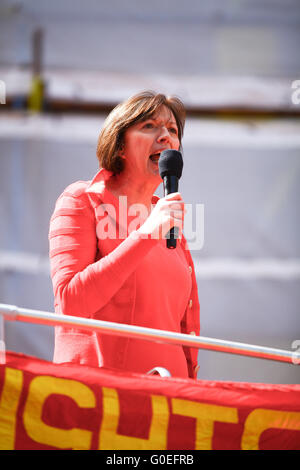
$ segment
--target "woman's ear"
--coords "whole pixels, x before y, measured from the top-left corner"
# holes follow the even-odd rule
[[[117,154],[120,158],[124,159],[126,158],[125,155],[125,146],[123,141],[120,146]]]

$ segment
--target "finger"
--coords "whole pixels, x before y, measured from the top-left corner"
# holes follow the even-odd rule
[[[184,212],[182,211],[171,211],[170,213],[170,217],[175,220],[180,220],[180,221],[184,219]]]
[[[173,200],[177,199],[178,200],[182,200],[182,196],[181,193],[177,192],[173,193],[171,193],[166,196],[165,197],[166,200]]]
[[[167,204],[167,205],[170,210],[176,210],[183,211],[185,210],[185,206],[184,202],[172,201]]]
[[[179,210],[184,212],[185,210],[185,205],[183,201],[165,201],[163,205],[162,206],[164,210],[169,211]]]
[[[183,229],[184,221],[181,219],[173,219],[173,224],[172,222],[173,227],[176,227],[178,231],[183,231]]]

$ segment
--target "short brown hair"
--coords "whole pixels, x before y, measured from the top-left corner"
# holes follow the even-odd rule
[[[151,118],[162,105],[168,107],[173,114],[175,118],[178,129],[178,136],[181,147],[186,114],[184,106],[180,99],[174,96],[167,96],[163,94],[150,91],[144,91],[133,96],[116,106],[110,113],[106,119],[98,139],[97,149],[96,153],[100,166],[116,174],[121,173],[124,168],[124,161],[118,154],[123,143],[124,133],[129,127],[138,122]]]

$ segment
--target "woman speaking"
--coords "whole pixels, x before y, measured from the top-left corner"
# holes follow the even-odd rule
[[[97,149],[100,170],[91,181],[79,181],[68,186],[58,199],[50,223],[49,235],[51,271],[55,300],[55,311],[59,313],[190,334],[199,335],[199,307],[197,287],[192,259],[182,232],[184,217],[184,202],[179,192],[160,198],[153,194],[162,181],[159,173],[158,160],[161,152],[167,149],[180,150],[185,118],[185,108],[179,99],[151,92],[143,92],[132,97],[120,104],[108,115],[99,137]],[[55,333],[54,363],[70,362],[145,374],[155,367],[164,367],[175,377],[197,377],[197,349],[62,327],[57,327]],[[165,238],[171,227],[178,227],[181,235],[176,249],[167,249]]]

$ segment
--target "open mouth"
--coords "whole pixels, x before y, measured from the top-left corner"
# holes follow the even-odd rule
[[[159,157],[160,159],[160,153],[158,153],[150,155],[150,160],[155,163],[158,163]]]

